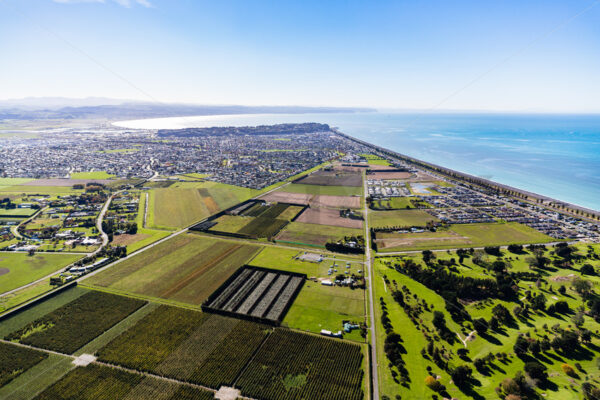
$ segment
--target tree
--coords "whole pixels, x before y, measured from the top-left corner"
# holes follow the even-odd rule
[[[557,301],[554,305],[555,312],[562,314],[565,314],[570,312],[570,309],[568,303],[565,301]]]
[[[455,385],[459,387],[463,386],[467,383],[470,378],[472,374],[472,369],[466,365],[462,365],[455,368],[450,374],[453,381]]]
[[[433,316],[433,323],[434,327],[440,331],[441,331],[446,329],[446,323],[445,318],[443,313],[439,311],[434,311]]]
[[[513,379],[508,377],[502,381],[500,385],[503,392],[508,395],[520,395],[521,392],[519,384]]]
[[[565,295],[566,291],[566,289],[564,285],[562,285],[558,288],[558,292],[562,295]]]
[[[530,361],[525,364],[524,369],[527,374],[533,379],[545,380],[547,378],[546,367],[542,364],[537,361]]]
[[[580,311],[573,315],[573,316],[571,319],[574,324],[578,327],[581,327],[584,323],[584,315],[582,311]]]
[[[582,296],[585,296],[590,293],[590,292],[592,288],[592,284],[588,281],[578,277],[577,277],[572,281],[572,285],[576,292]]]
[[[529,344],[528,348],[531,353],[537,356],[540,352],[541,350],[541,346],[539,341],[535,340],[530,343]]]
[[[583,275],[596,275],[594,268],[591,264],[586,263],[581,267],[580,272]]]
[[[516,340],[513,350],[518,357],[521,357],[526,354],[529,348],[529,343],[525,337],[521,335],[519,335]]]
[[[540,293],[531,300],[531,305],[532,309],[537,310],[545,310],[546,298],[542,293]]]
[[[509,311],[506,307],[501,304],[497,304],[492,310],[492,314],[498,321],[506,324],[507,323],[511,322],[512,318],[512,317]]]
[[[422,253],[423,260],[426,264],[430,264],[436,258],[434,253],[432,251],[428,250],[424,250]]]
[[[478,318],[480,319],[475,319],[473,322],[473,326],[478,335],[482,335],[486,333],[488,329],[488,322],[483,318]]]

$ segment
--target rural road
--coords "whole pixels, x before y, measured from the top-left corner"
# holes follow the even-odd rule
[[[111,194],[105,203],[98,216],[96,223],[96,227],[102,238],[102,244],[100,247],[90,254],[92,256],[100,252],[103,248],[107,246],[109,242],[108,235],[103,231],[102,224],[105,215],[114,197],[125,190],[120,190]]]
[[[366,177],[363,174],[363,188],[364,210],[364,224],[365,234],[364,238],[365,244],[365,263],[366,267],[369,298],[368,300],[369,306],[369,327],[371,339],[371,363],[372,367],[371,374],[372,398],[375,400],[379,400],[379,386],[378,371],[377,348],[377,341],[375,325],[374,299],[373,284],[374,274],[372,270],[371,250],[369,236],[368,205],[366,198],[368,191],[368,186]]]

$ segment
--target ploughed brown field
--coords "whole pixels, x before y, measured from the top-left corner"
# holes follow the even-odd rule
[[[308,208],[297,218],[297,222],[309,223],[342,227],[361,229],[363,226],[363,221],[355,219],[341,217],[339,210],[322,208]]]
[[[361,202],[359,196],[344,196],[322,195],[314,195],[302,193],[295,193],[276,191],[260,197],[260,198],[269,202],[276,202],[300,204],[306,205],[326,207],[353,208],[360,208]]]
[[[352,172],[328,171],[319,171],[304,177],[295,183],[325,186],[349,186],[358,187],[362,185],[362,178],[361,174]]]

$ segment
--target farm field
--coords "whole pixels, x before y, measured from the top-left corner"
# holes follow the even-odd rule
[[[314,245],[318,247],[325,246],[326,242],[338,240],[346,236],[354,236],[364,234],[361,229],[346,228],[297,222],[295,221],[290,223],[277,235],[276,240],[286,243],[305,245]]]
[[[323,329],[335,332],[343,330],[343,321],[351,321],[358,324],[365,322],[365,291],[361,289],[351,289],[347,287],[331,286],[325,286],[317,282],[307,281],[294,302],[283,321],[283,325],[292,328],[318,333]],[[359,330],[354,330],[350,333],[344,333],[344,339],[364,342]]]
[[[393,227],[404,227],[419,226],[423,227],[430,221],[436,222],[440,220],[433,216],[422,210],[393,210],[385,211],[373,211],[369,213],[370,222],[370,226],[374,228]]]
[[[246,396],[264,399],[295,399],[318,398],[324,400],[341,398],[351,400],[363,399],[362,382],[363,378],[362,363],[363,355],[360,345],[336,340],[323,338],[315,335],[304,334],[284,329],[277,329],[267,339],[236,384]]]
[[[14,186],[6,186],[4,187],[0,186],[0,190],[3,194],[6,193],[17,195],[26,194],[40,194],[63,195],[77,193],[83,193],[82,189],[72,189],[73,182],[70,186],[33,186],[28,184],[33,183],[37,183],[37,181],[29,182],[25,184]]]
[[[0,178],[0,186],[8,186],[21,185],[29,182],[33,180],[32,178],[8,178],[2,177],[4,178]]]
[[[297,257],[306,252],[296,250],[281,248],[270,246],[266,246],[250,261],[250,265],[305,274],[309,277],[324,278],[330,278],[327,273],[330,267],[336,264],[339,266],[345,266],[348,261],[352,267],[348,270],[352,273],[359,274],[358,271],[363,269],[362,258],[351,255],[341,255],[323,254],[328,258],[320,262],[303,261]]]
[[[150,298],[159,298],[178,303],[198,306],[236,270],[251,259],[259,251],[261,247],[222,241],[192,234],[180,234],[154,247],[84,280],[83,284],[101,288],[118,293],[130,293]]]
[[[91,172],[79,172],[73,173],[70,175],[71,179],[89,179],[93,180],[96,179],[107,179],[114,178],[117,176],[110,174],[109,174],[105,171],[95,171]]]
[[[76,368],[41,393],[36,399],[41,400],[79,399],[84,400],[145,399],[176,400],[180,399],[199,400],[209,400],[214,398],[213,392],[177,383],[161,380],[132,373],[105,366],[91,364],[85,367]]]
[[[358,219],[346,218],[340,216],[340,211],[336,209],[316,208],[308,208],[295,220],[300,223],[308,223],[341,227],[345,228],[362,229],[363,225],[363,221]]]
[[[316,185],[294,184],[289,184],[280,189],[281,191],[285,192],[318,195],[347,196],[360,196],[362,193],[362,187],[344,186],[322,186]]]
[[[304,283],[306,275],[295,275],[285,271],[259,268],[247,266],[239,270],[229,278],[227,282],[211,295],[201,308],[206,312],[211,312],[244,318],[251,317],[254,321],[274,324],[278,324],[284,317],[286,312]]]
[[[284,202],[307,205],[315,207],[326,207],[349,208],[360,208],[361,204],[361,198],[358,196],[343,196],[321,195],[315,195],[303,193],[296,193],[279,190],[260,197],[269,202]]]
[[[372,165],[378,165],[387,166],[391,164],[385,159],[380,157],[374,154],[360,154],[360,156],[367,160],[368,163]]]
[[[21,374],[42,361],[48,356],[47,354],[39,351],[5,343],[0,343],[0,388],[4,386]]]
[[[151,190],[147,224],[149,228],[157,228],[171,230],[182,228],[247,199],[254,195],[255,191],[249,189],[211,182],[179,182],[167,188],[160,188]]]
[[[335,171],[317,171],[298,180],[296,184],[328,186],[360,187],[362,184],[362,175],[359,173],[351,173]]]
[[[461,224],[453,225],[448,229],[440,229],[436,232],[408,233],[377,233],[378,251],[389,251],[437,249],[465,247],[498,246],[512,244],[545,243],[555,240],[533,229],[518,223],[481,223],[479,224]]]
[[[32,215],[39,210],[35,209],[27,208],[16,208],[14,209],[0,209],[0,217],[5,218],[18,218],[20,219],[28,217]]]
[[[82,256],[71,254],[48,254],[40,253],[30,256],[26,253],[21,253],[5,252],[0,254],[0,294],[20,287],[57,271],[78,260]]]
[[[0,296],[0,314],[1,314],[10,309],[27,301],[45,293],[55,288],[48,283],[50,282],[44,280],[24,288],[18,290],[14,292]]]
[[[98,352],[99,360],[181,380],[200,384],[215,388],[232,383],[267,334],[266,327],[256,323],[162,305],[156,309],[123,334],[119,336]]]
[[[143,301],[95,291],[90,291],[77,298],[26,324],[5,336],[5,339],[33,346],[70,354],[78,349],[132,313],[145,304]]]

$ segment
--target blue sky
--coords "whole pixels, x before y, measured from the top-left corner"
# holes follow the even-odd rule
[[[570,18],[596,4],[591,0],[475,1],[312,1],[92,0],[0,0],[0,99],[40,96],[86,97],[90,96],[212,104],[361,106],[382,108],[578,112],[600,112],[600,3],[569,22]]]

